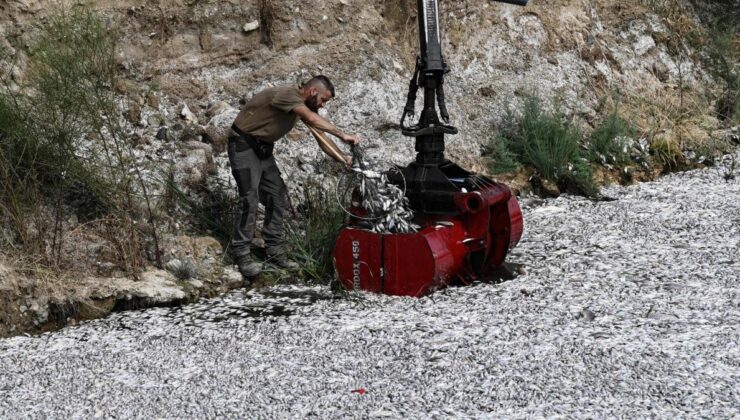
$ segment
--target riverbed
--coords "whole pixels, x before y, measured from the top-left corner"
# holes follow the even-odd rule
[[[564,195],[556,199],[523,198],[525,236],[507,260],[523,267],[515,280],[448,289],[420,299],[359,294],[336,298],[326,287],[285,286],[262,290],[240,290],[189,306],[124,312],[43,335],[0,340],[0,418],[95,417],[190,418],[194,417],[301,418],[312,416],[333,418],[526,417],[675,417],[730,418],[740,413],[740,179],[726,180],[716,167],[665,176],[656,182],[604,188],[605,202]]]

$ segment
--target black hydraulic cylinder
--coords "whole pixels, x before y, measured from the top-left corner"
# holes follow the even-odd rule
[[[526,6],[528,2],[528,0],[492,0],[497,2],[511,4],[521,6]]]
[[[420,214],[456,214],[459,210],[454,201],[454,195],[460,191],[459,186],[452,181],[466,178],[471,174],[445,158],[445,135],[457,133],[457,129],[449,124],[449,115],[445,102],[444,75],[448,70],[442,53],[439,20],[438,0],[417,0],[418,8],[420,51],[413,76],[409,84],[409,91],[401,122],[402,133],[407,136],[415,137],[416,160],[403,169],[401,173],[390,174],[389,179],[394,183],[404,188],[414,211]],[[404,122],[413,115],[418,88],[423,89],[424,105],[416,125],[408,125]],[[529,0],[490,0],[522,6],[527,4]]]
[[[437,0],[418,0],[420,44],[421,50],[421,58],[424,64],[423,70],[428,71],[444,71],[444,65],[442,56],[439,25],[438,4]]]

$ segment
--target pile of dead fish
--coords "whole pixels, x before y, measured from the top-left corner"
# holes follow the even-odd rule
[[[740,176],[728,180],[718,167],[672,174],[654,182],[604,188],[601,193],[616,200],[596,201],[564,194],[554,200],[520,196],[526,229],[521,242],[506,259],[521,266],[520,276],[510,281],[449,288],[419,299],[360,293],[334,297],[327,287],[281,286],[258,290],[240,290],[183,307],[123,312],[40,336],[0,339],[0,419],[86,418],[256,418],[260,419],[327,418],[397,419],[438,418],[468,419],[615,418],[738,419],[740,371],[740,199]]]
[[[413,223],[414,214],[410,208],[408,199],[401,188],[389,181],[387,173],[382,173],[369,169],[363,158],[360,148],[356,147],[353,150],[353,159],[354,165],[352,169],[353,177],[362,198],[362,207],[367,210],[368,214],[364,219],[369,225],[369,229],[377,233],[403,233],[416,232],[420,227]]]

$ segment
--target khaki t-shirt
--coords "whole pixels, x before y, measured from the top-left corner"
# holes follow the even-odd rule
[[[268,88],[258,93],[248,101],[233,123],[242,131],[249,134],[262,141],[274,142],[289,132],[295,125],[299,117],[292,109],[305,104],[299,93],[298,86],[280,86],[278,87]]]

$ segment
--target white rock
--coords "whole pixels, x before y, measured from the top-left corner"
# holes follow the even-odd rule
[[[187,105],[183,105],[183,107],[180,113],[180,116],[184,119],[189,122],[196,122],[197,120],[197,116],[193,113],[192,112]]]
[[[245,33],[248,33],[253,31],[259,28],[260,24],[258,20],[255,20],[244,24],[243,28],[242,28]]]
[[[652,36],[646,35],[641,35],[633,45],[633,49],[638,56],[642,56],[646,53],[656,45],[654,40]]]

